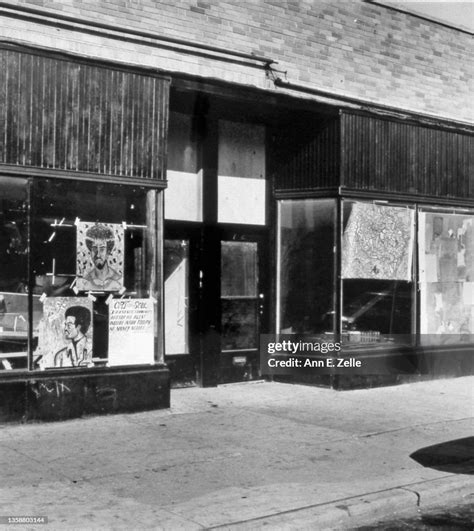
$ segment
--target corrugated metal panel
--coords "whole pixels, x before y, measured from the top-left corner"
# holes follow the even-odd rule
[[[282,127],[274,134],[275,139],[271,147],[271,154],[269,158],[270,175],[274,181],[275,190],[293,190],[327,188],[339,185],[340,139],[338,118],[335,118],[316,129],[313,125],[307,129],[298,124],[293,128]]]
[[[342,184],[347,187],[363,190],[376,190],[389,192],[412,193],[419,195],[459,197],[464,199],[474,197],[474,136],[464,133],[426,127],[409,123],[402,123],[365,115],[344,113],[341,118],[342,164]]]
[[[0,49],[0,163],[64,170],[72,170],[145,179],[164,179],[164,171],[168,107],[169,80],[80,62],[40,56],[11,49]]]

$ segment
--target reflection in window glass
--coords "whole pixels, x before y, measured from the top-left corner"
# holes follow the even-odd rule
[[[25,179],[9,178],[0,179],[0,370],[25,369],[27,365],[28,319],[27,280],[27,183]]]
[[[412,302],[413,298],[412,263],[414,240],[414,210],[409,208],[369,203],[344,201],[342,260],[343,299],[342,329],[349,342],[375,342],[385,340],[394,340],[397,335],[409,335],[412,331]]]
[[[189,353],[188,338],[188,300],[189,294],[188,279],[189,245],[187,241],[183,240],[165,240],[164,249],[164,285],[165,307],[164,313],[165,323],[165,351],[167,355],[174,354],[184,354]]]
[[[359,279],[348,279],[343,281],[343,305],[342,328],[350,342],[376,342],[382,340],[385,336],[390,337],[397,335],[407,335],[411,333],[412,327],[412,283],[407,282]]]
[[[257,267],[257,243],[253,242],[237,242],[221,241],[221,297],[257,297],[258,278]]]
[[[474,330],[474,213],[464,212],[455,213],[440,211],[435,212],[431,211],[423,211],[419,213],[419,263],[420,297],[420,330],[423,342],[435,343],[440,342],[472,341]]]
[[[39,369],[147,364],[154,363],[156,337],[155,308],[152,297],[156,298],[158,294],[150,291],[152,269],[146,263],[149,241],[147,226],[148,196],[152,193],[142,188],[116,185],[41,179],[34,182],[31,256],[34,278],[33,293],[37,296],[44,295],[41,321],[37,333],[37,344],[33,356],[34,366]]]
[[[277,325],[279,333],[313,333],[334,332],[334,225],[336,204],[335,200],[285,200],[279,202],[278,264]]]
[[[258,335],[259,331],[258,322],[258,301],[254,299],[245,300],[228,298],[221,301],[222,320],[221,351],[257,349],[258,345]]]

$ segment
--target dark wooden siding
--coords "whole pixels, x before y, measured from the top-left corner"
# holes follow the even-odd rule
[[[474,197],[474,136],[469,134],[439,129],[408,123],[403,123],[366,115],[344,113],[341,117],[341,139],[342,145],[341,184],[349,188],[389,192],[410,193],[418,195],[459,197],[464,199]]]
[[[339,186],[340,139],[339,128],[339,118],[335,117],[319,124],[317,119],[306,124],[298,122],[289,127],[280,127],[273,134],[274,140],[271,145],[269,156],[269,173],[273,181],[275,190],[296,190],[326,188]]]
[[[42,56],[10,49],[0,49],[0,163],[63,170],[71,170],[145,179],[162,179],[164,175],[169,83],[167,79],[76,61]]]

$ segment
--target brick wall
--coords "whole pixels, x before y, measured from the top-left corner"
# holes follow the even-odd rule
[[[471,102],[473,70],[472,56],[474,51],[472,35],[421,18],[357,0],[344,1],[306,0],[81,0],[11,0],[9,4],[17,4],[103,22],[124,28],[132,28],[233,50],[267,56],[278,62],[277,69],[287,72],[287,79],[336,94],[342,94],[404,109],[473,123],[474,107]],[[0,32],[2,38],[15,39],[89,55],[151,66],[171,71],[182,72],[280,91],[265,76],[263,70],[236,63],[228,63],[162,48],[150,48],[143,44],[115,41],[104,36],[83,35],[79,32],[39,25],[33,22],[1,17]]]

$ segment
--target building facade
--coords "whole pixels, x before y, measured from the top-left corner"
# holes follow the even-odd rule
[[[124,411],[168,406],[170,380],[181,385],[213,385],[262,377],[258,338],[267,333],[340,340],[343,355],[378,368],[365,374],[309,374],[281,376],[341,388],[386,384],[412,379],[472,373],[474,342],[474,212],[472,70],[472,33],[372,2],[285,1],[223,2],[148,0],[68,1],[2,1],[0,33],[0,184],[2,191],[1,375],[2,418],[64,418],[89,413]]]

